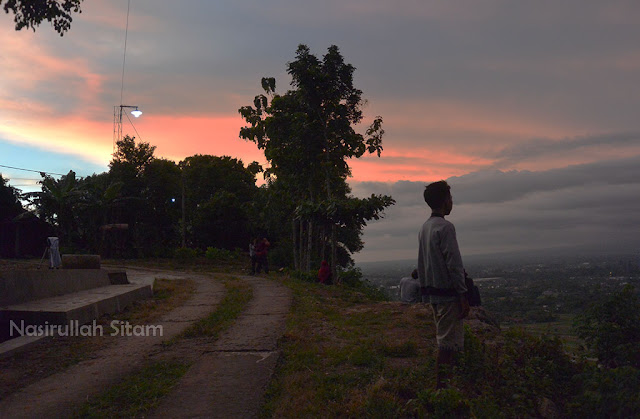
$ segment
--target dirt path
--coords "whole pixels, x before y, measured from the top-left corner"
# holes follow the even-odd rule
[[[201,356],[182,378],[172,393],[168,395],[149,417],[167,418],[171,417],[244,418],[256,417],[258,413],[266,387],[271,377],[278,358],[277,342],[284,332],[286,316],[290,308],[292,298],[291,291],[283,285],[270,280],[253,277],[241,277],[253,287],[253,298],[246,310],[218,340],[200,347]]]
[[[0,401],[0,418],[11,417],[69,417],[77,407],[115,382],[120,378],[143,364],[151,354],[157,351],[162,342],[176,336],[191,323],[213,311],[224,295],[224,286],[221,282],[214,280],[212,275],[206,275],[135,269],[127,272],[133,279],[144,280],[154,277],[188,278],[196,282],[196,292],[186,303],[154,322],[154,325],[163,325],[163,336],[133,337],[119,337],[116,343],[98,352],[90,359],[79,363],[60,373],[54,374],[23,389]],[[105,334],[112,332],[107,328]]]

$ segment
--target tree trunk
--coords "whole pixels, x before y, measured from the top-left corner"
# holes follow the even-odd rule
[[[320,258],[322,261],[326,260],[325,254],[326,242],[326,227],[327,226],[323,225],[321,230],[319,233],[319,240]]]
[[[309,272],[311,271],[311,258],[313,239],[313,222],[310,220],[308,223],[307,240],[307,244],[306,265],[306,271]]]
[[[299,265],[299,270],[304,270],[305,251],[304,242],[304,222],[302,218],[301,218],[299,222],[299,240],[298,244],[299,248],[299,261],[300,261]]]
[[[331,263],[332,275],[336,284],[340,283],[339,276],[338,278],[337,271],[336,262],[337,258],[336,245],[337,240],[336,235],[336,224],[334,223],[332,224],[331,239]]]
[[[182,219],[181,234],[181,247],[186,249],[186,225],[185,194],[185,190],[184,171],[182,171],[181,182],[181,191],[182,195],[181,202]]]
[[[297,227],[296,229],[297,224],[295,219],[292,219],[292,245],[293,251],[294,267],[295,271],[300,269],[299,258],[297,243],[296,236],[297,238]]]

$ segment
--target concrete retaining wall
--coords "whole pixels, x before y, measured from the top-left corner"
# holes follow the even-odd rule
[[[51,297],[72,293],[78,291],[111,285],[107,271],[99,269],[74,269],[68,270],[60,269],[58,270],[22,270],[0,271],[0,307]]]

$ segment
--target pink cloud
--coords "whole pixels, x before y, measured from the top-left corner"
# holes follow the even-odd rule
[[[393,182],[401,180],[410,181],[423,181],[445,179],[452,176],[460,175],[485,167],[494,161],[473,156],[441,150],[415,149],[392,149],[384,150],[381,158],[369,156],[358,159],[353,159],[349,161],[354,181],[366,181]]]
[[[62,98],[72,96],[78,99],[83,107],[92,108],[98,96],[103,92],[103,87],[106,80],[105,76],[94,71],[88,60],[82,57],[66,58],[56,56],[42,44],[39,35],[29,31],[16,32],[5,27],[0,29],[0,35],[9,42],[3,42],[4,53],[3,64],[0,68],[0,78],[12,81],[6,88],[1,99],[5,104],[15,101],[21,105],[7,105],[11,108],[21,108],[25,106],[46,113],[51,114],[60,112],[60,104],[64,102]],[[43,103],[30,103],[24,96],[40,94],[46,92],[57,97],[61,98],[60,103],[54,103],[48,106]],[[67,80],[63,85],[55,82],[57,80]]]

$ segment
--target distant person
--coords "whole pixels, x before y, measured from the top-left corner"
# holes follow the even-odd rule
[[[266,238],[262,238],[256,245],[256,259],[257,263],[256,272],[259,274],[262,269],[264,269],[264,271],[267,275],[269,272],[268,257],[268,250],[270,246],[270,242]]]
[[[256,269],[257,257],[256,253],[257,239],[254,239],[250,242],[249,247],[249,253],[251,264],[250,274],[253,275],[256,273]]]
[[[407,303],[417,303],[422,301],[422,298],[420,290],[420,284],[418,280],[418,273],[417,269],[414,269],[411,274],[411,277],[405,277],[401,278],[399,286],[400,286],[400,298],[402,302]]]
[[[59,269],[61,266],[61,258],[59,250],[59,237],[48,237],[47,240],[50,262],[49,269]]]
[[[446,388],[450,370],[455,362],[455,354],[464,349],[464,338],[463,319],[468,316],[469,310],[463,264],[457,241],[454,225],[443,218],[451,213],[453,205],[450,187],[444,180],[427,185],[424,192],[424,199],[431,209],[431,216],[423,225],[419,233],[418,274],[422,294],[431,305],[433,309],[438,349],[436,364],[436,388]]]
[[[318,272],[318,279],[320,283],[327,285],[331,285],[332,283],[332,274],[330,266],[327,262],[328,261],[323,260],[321,263],[321,266]]]

